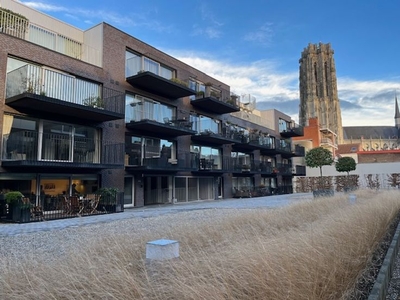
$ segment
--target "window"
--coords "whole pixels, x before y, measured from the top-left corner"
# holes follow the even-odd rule
[[[222,162],[221,151],[219,148],[215,148],[206,146],[195,145],[191,145],[190,151],[193,153],[199,153],[200,163],[200,168],[203,169],[221,169],[222,167]]]
[[[282,119],[279,119],[279,132],[283,132],[288,130],[290,126],[288,122]]]
[[[29,119],[20,117],[12,117],[10,118],[5,118],[8,134],[4,134],[4,126],[3,129],[3,158],[5,159],[58,161],[62,161],[86,163],[98,163],[100,160],[100,145],[99,132],[94,128],[83,126],[40,120]],[[11,129],[10,125],[12,121]]]
[[[156,159],[160,158],[175,159],[176,157],[176,145],[174,141],[167,140],[163,139],[142,137],[134,136],[126,136],[125,141],[126,150],[125,148],[126,156],[126,160],[128,165],[142,165],[143,159]]]
[[[193,122],[193,127],[191,128],[199,133],[202,133],[207,134],[212,133],[218,134],[221,132],[220,127],[220,121],[206,116],[201,115],[197,115],[191,114],[190,117],[190,121]]]
[[[144,119],[151,120],[162,123],[165,123],[165,119],[171,120],[175,118],[176,112],[176,108],[139,95],[134,95],[126,94],[125,101],[125,122],[128,123],[132,121],[136,122]]]
[[[314,63],[314,74],[315,84],[315,88],[316,96],[318,96],[318,84],[317,69],[317,65],[318,64]]]
[[[135,53],[131,51],[126,51],[125,77],[133,76],[137,74],[142,71],[148,71],[155,74],[167,79],[172,79],[174,76],[174,70],[160,63],[145,56],[140,55]]]

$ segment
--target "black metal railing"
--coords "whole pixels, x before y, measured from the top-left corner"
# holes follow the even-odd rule
[[[77,137],[73,138],[69,135],[46,133],[40,134],[34,131],[19,131],[4,137],[3,142],[2,160],[46,161],[82,163],[99,164],[123,164],[124,147],[124,143],[118,143],[106,142],[102,145],[100,139]]]
[[[302,146],[296,144],[294,148],[293,154],[296,156],[305,156],[305,148]]]
[[[3,196],[0,200],[0,221],[5,222],[11,222],[20,223],[52,220],[77,217],[97,215],[120,212],[124,211],[123,192],[117,192],[116,196],[106,196],[99,194],[90,194],[78,196],[68,196],[63,194],[59,195],[32,195],[22,198],[17,202],[10,204],[6,203]]]

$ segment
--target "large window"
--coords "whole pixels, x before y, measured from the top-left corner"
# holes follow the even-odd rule
[[[193,115],[193,113],[190,117],[190,121],[194,123],[192,128],[199,133],[203,133],[207,134],[209,133],[213,133],[217,134],[221,132],[220,127],[220,121],[206,116],[200,115]]]
[[[221,169],[222,167],[222,162],[221,151],[220,149],[206,146],[195,145],[191,145],[190,151],[193,153],[197,153],[199,154],[200,164],[200,169]]]
[[[144,119],[156,121],[161,123],[165,123],[175,118],[175,114],[176,108],[153,100],[139,95],[135,95],[135,96],[127,94],[126,96],[125,121],[128,123],[132,121],[136,122]]]
[[[163,139],[143,137],[131,136],[126,136],[125,140],[126,148],[126,164],[129,165],[137,165],[135,166],[143,165],[144,160],[153,159],[158,159],[162,158],[166,160],[171,159],[176,159],[176,149],[175,142]]]
[[[36,119],[25,118],[17,116],[5,115],[3,123],[3,159],[28,160],[59,161],[90,163],[98,163],[100,160],[100,142],[99,133],[97,129],[85,126],[67,124]]]
[[[174,76],[174,71],[170,68],[164,65],[145,56],[140,55],[130,51],[126,51],[126,65],[125,72],[126,77],[133,76],[143,71],[148,71],[167,79],[172,79]]]

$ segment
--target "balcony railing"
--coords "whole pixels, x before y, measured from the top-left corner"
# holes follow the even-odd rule
[[[304,134],[304,128],[293,122],[294,123],[290,123],[290,125],[286,128],[280,131],[281,136],[284,137],[296,137],[303,136]]]
[[[196,96],[190,101],[192,105],[214,113],[221,114],[236,112],[240,111],[240,103],[238,95],[231,94],[227,91],[221,91],[223,90],[216,91],[212,91],[209,86],[206,86],[205,92],[197,92]]]
[[[287,176],[292,175],[292,166],[291,164],[287,164],[279,163],[278,165],[277,163],[277,168],[279,172],[279,174],[285,176],[285,175]]]
[[[337,144],[336,144],[329,138],[322,138],[320,142],[321,146],[327,145],[328,146],[335,148],[337,148]]]
[[[31,131],[21,131],[4,137],[3,144],[2,158],[3,162],[8,161],[24,161],[24,165],[37,165],[51,163],[75,163],[77,167],[80,165],[123,165],[123,156],[124,144],[106,143],[102,145],[100,140],[89,138],[76,137],[72,140],[70,135],[52,134],[45,133],[41,134]]]
[[[177,158],[158,156],[152,157],[142,158],[140,153],[135,154],[125,154],[125,165],[128,170],[132,171],[137,170],[141,171],[146,170],[152,171],[153,170],[175,171],[194,170],[198,169],[200,164],[199,161],[198,154],[192,153],[179,153]]]
[[[300,157],[304,157],[305,155],[305,149],[304,147],[299,145],[295,145],[294,148],[293,152],[293,156]]]
[[[295,168],[295,174],[293,175],[298,176],[306,176],[306,167],[301,165],[296,165]]]
[[[95,111],[97,115],[110,115],[107,119],[114,119],[123,118],[124,110],[124,94],[107,88],[103,88],[101,84],[91,82],[34,65],[30,64],[26,65],[7,73],[6,103],[11,106],[22,107],[44,111],[49,110],[56,110],[57,113],[65,113],[72,109],[87,108],[86,111]],[[65,103],[65,110],[59,107]],[[22,103],[20,98],[28,99]],[[58,108],[53,106],[58,104]],[[86,113],[86,117],[89,117]]]
[[[29,20],[24,17],[17,14],[15,14],[10,11],[0,8],[0,32],[17,37],[23,39],[25,39],[25,37],[29,27]]]

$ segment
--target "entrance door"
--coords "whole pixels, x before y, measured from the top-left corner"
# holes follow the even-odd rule
[[[133,207],[134,205],[134,177],[125,177],[124,180],[124,207]]]

